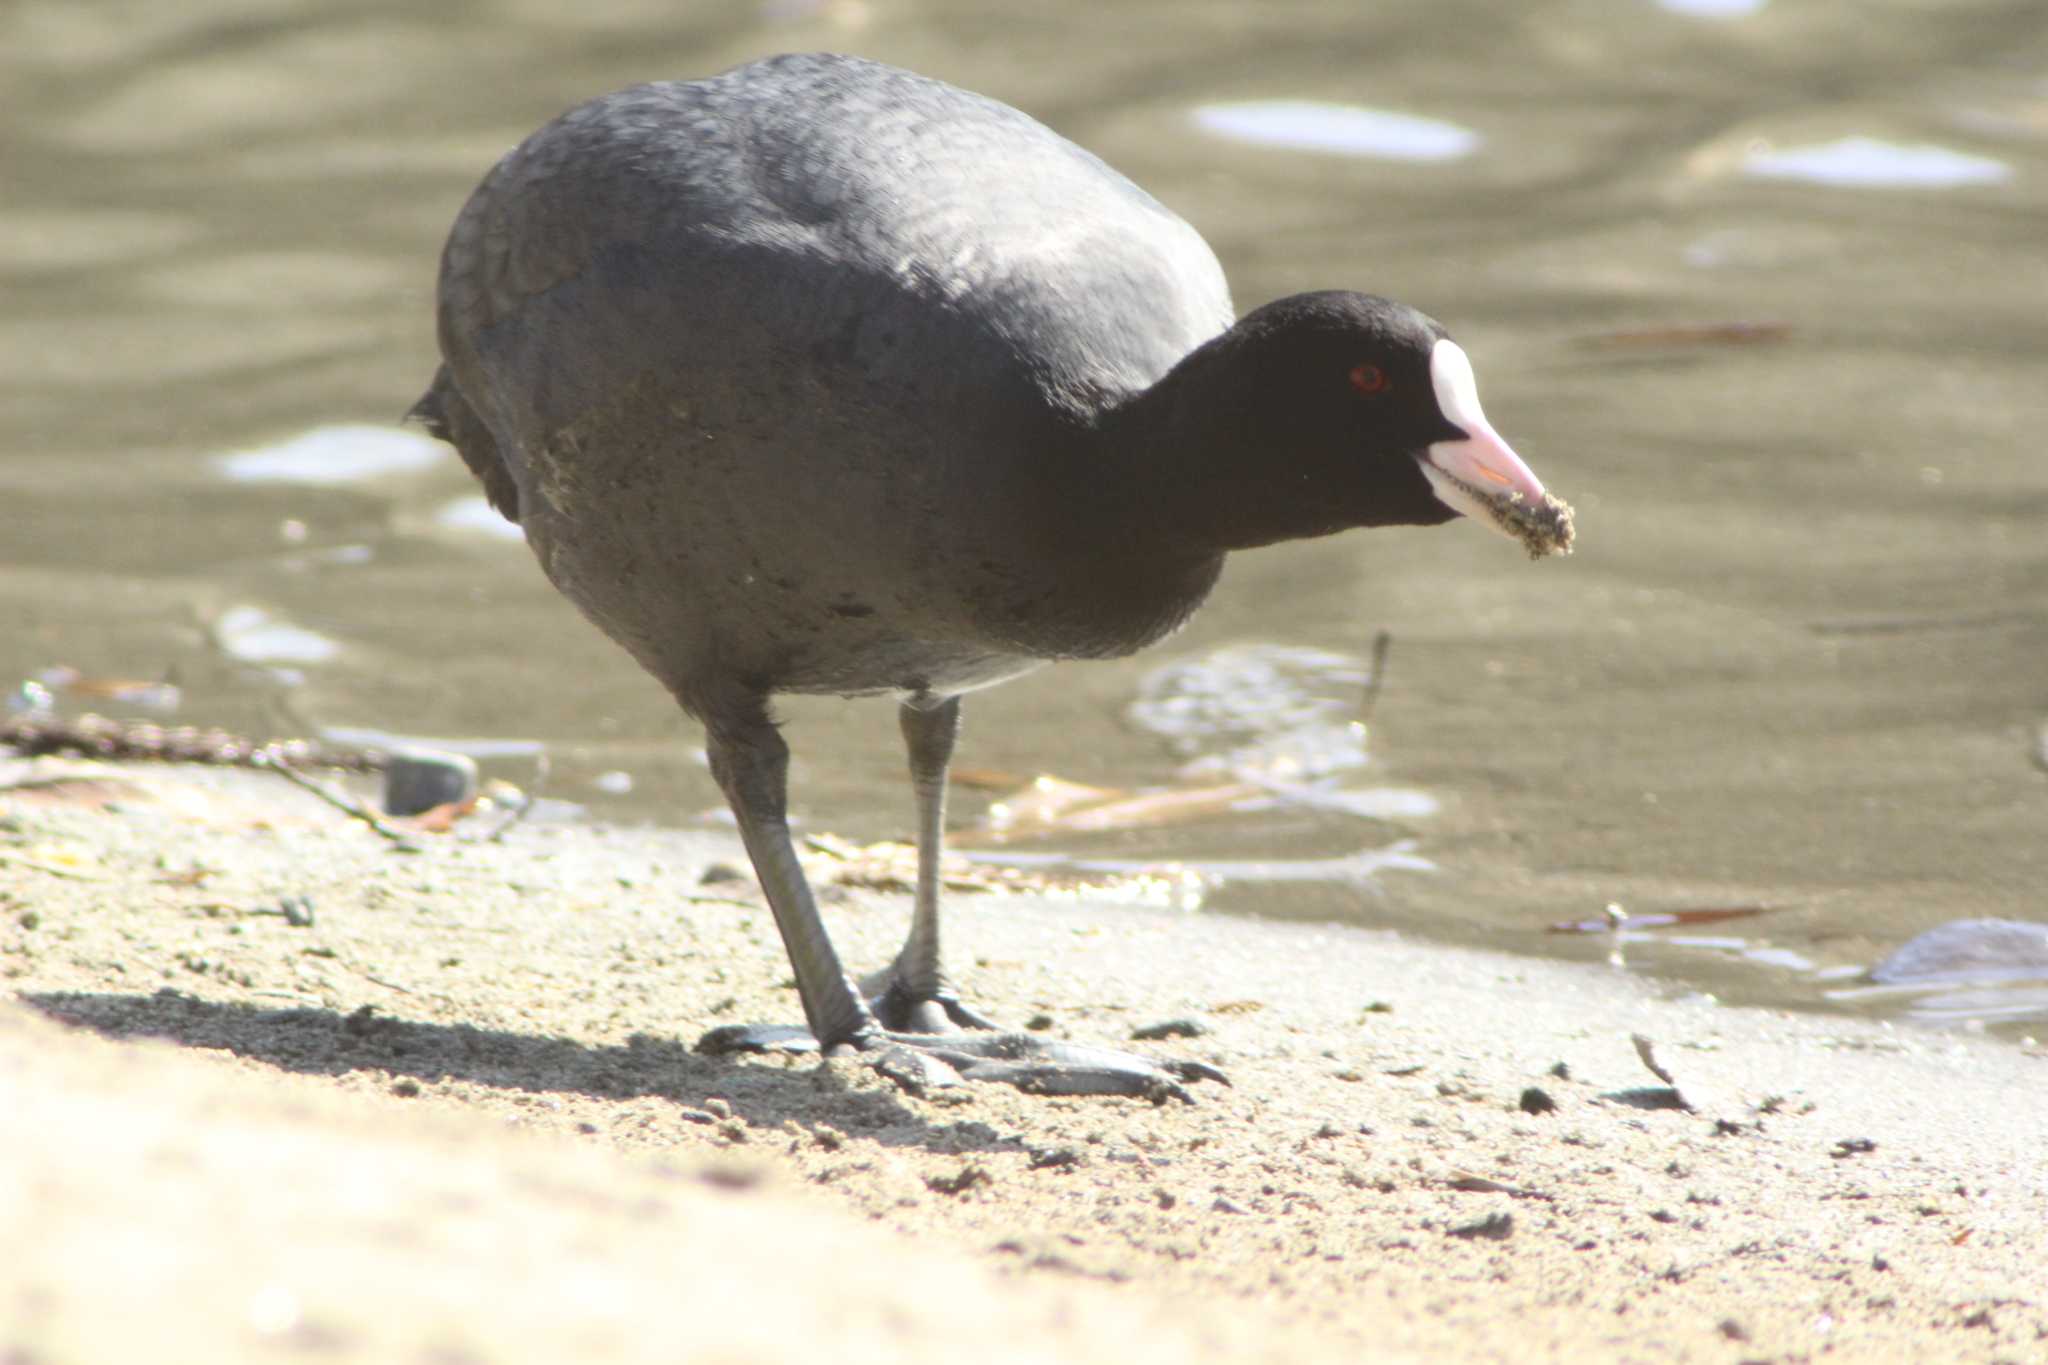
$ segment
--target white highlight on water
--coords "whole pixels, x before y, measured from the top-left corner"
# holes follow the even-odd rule
[[[217,456],[214,467],[236,482],[289,482],[320,485],[336,485],[369,481],[380,477],[422,470],[453,454],[451,448],[418,432],[367,424],[340,424],[315,428],[275,444]]]
[[[443,505],[435,514],[435,524],[447,529],[482,534],[495,538],[516,541],[523,540],[523,532],[517,524],[506,519],[480,494],[460,498]]]
[[[248,662],[267,663],[316,663],[332,658],[341,648],[336,642],[312,631],[275,618],[260,608],[241,604],[224,612],[214,622],[214,636],[220,648],[232,657]]]
[[[1193,121],[1206,132],[1243,142],[1360,157],[1425,162],[1451,161],[1471,154],[1482,141],[1477,133],[1451,123],[1399,112],[1322,102],[1277,100],[1205,105],[1193,110]]]
[[[2011,178],[2011,168],[2002,161],[1930,144],[1899,144],[1858,135],[1826,143],[1784,148],[1764,148],[1751,152],[1742,163],[1744,172],[1758,178],[1799,180],[1834,187],[1857,188],[1941,188],[2002,182]]]
[[[1761,11],[1769,0],[1655,0],[1659,7],[1671,12],[1697,18],[1723,19],[1745,17]]]

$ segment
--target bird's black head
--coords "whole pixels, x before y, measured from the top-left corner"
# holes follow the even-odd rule
[[[1288,296],[1253,311],[1175,370],[1159,387],[1174,390],[1174,426],[1192,477],[1207,489],[1208,523],[1233,548],[1362,526],[1429,525],[1472,514],[1533,546],[1532,533],[1502,509],[1550,506],[1542,485],[1492,429],[1479,405],[1470,362],[1437,322],[1405,304],[1359,292],[1329,291]],[[1555,547],[1569,544],[1568,519]]]

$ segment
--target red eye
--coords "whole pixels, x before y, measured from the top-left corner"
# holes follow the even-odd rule
[[[1385,392],[1390,386],[1390,380],[1382,369],[1370,363],[1362,363],[1349,370],[1349,381],[1354,388],[1363,395],[1372,396]]]

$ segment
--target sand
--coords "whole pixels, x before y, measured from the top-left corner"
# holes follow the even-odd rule
[[[1219,1065],[1235,1086],[1196,1086],[1194,1104],[1042,1098],[984,1085],[912,1097],[851,1061],[704,1059],[688,1046],[708,1026],[798,1012],[773,929],[724,834],[523,824],[498,843],[481,817],[404,851],[273,777],[48,761],[2,769],[0,820],[0,1361],[796,1361],[1509,1360],[1516,1361],[2048,1360],[2048,1201],[2039,1178],[2048,1060],[2028,1046],[1836,1018],[1732,1009],[1615,971],[1432,946],[1378,933],[1019,895],[955,896],[948,919],[961,986],[983,1010],[1079,1040],[1125,1043],[1135,1030],[1186,1020],[1193,1035],[1127,1045]],[[826,913],[850,959],[871,964],[892,949],[908,914],[903,895],[835,886]],[[1645,1069],[1636,1034],[1676,1085]]]

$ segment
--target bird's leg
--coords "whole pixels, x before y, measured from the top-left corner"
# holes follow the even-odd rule
[[[736,720],[730,714],[706,727],[711,771],[727,797],[791,960],[809,1029],[758,1025],[727,1026],[708,1031],[697,1043],[699,1052],[855,1050],[874,1068],[912,1092],[967,1081],[1002,1082],[1033,1093],[1187,1098],[1181,1080],[1225,1078],[1212,1067],[1192,1062],[1158,1062],[1133,1054],[1050,1041],[1019,1033],[932,1033],[886,1031],[846,974],[823,926],[790,839],[786,811],[787,746],[759,707]],[[958,705],[949,701],[929,725],[906,718],[923,819],[918,907],[909,939],[891,975],[929,988],[918,1003],[933,1007],[945,1023],[987,1027],[980,1017],[952,1003],[939,966],[936,906],[938,843],[945,763],[957,725]]]
[[[871,1007],[885,1028],[916,1033],[946,1033],[958,1028],[993,1029],[995,1024],[964,1004],[945,974],[940,954],[939,879],[943,840],[948,766],[959,728],[960,704],[958,696],[939,699],[921,695],[902,704],[899,714],[917,806],[918,868],[913,919],[907,939],[891,966],[868,983]]]
[[[827,934],[791,842],[787,818],[788,747],[763,711],[741,720],[707,723],[707,752],[711,770],[736,817],[739,831],[776,921],[792,966],[811,1037],[825,1051],[846,1042],[859,1046],[880,1031],[872,1013],[849,979]],[[749,1026],[731,1041],[739,1047],[805,1046],[801,1030]]]
[[[870,992],[871,1006],[890,1036],[948,1064],[962,1079],[1004,1082],[1039,1093],[1133,1095],[1188,1098],[1179,1081],[1201,1079],[1228,1081],[1216,1068],[1193,1062],[1161,1062],[1116,1050],[1044,1040],[1028,1034],[992,1032],[999,1026],[965,1004],[943,971],[938,901],[948,767],[959,728],[960,699],[919,696],[904,703],[899,713],[918,811],[918,874],[912,923],[905,943],[890,967],[862,985]]]

